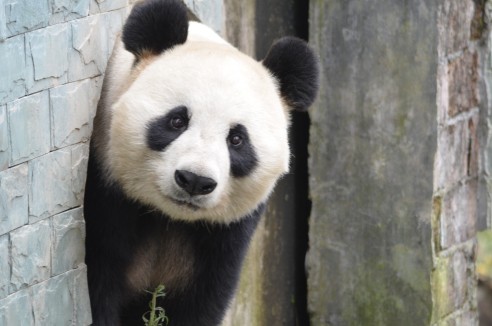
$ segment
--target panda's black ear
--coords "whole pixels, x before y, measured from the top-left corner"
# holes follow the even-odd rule
[[[128,17],[123,29],[122,40],[126,49],[133,54],[139,59],[146,55],[157,55],[170,48],[176,45],[182,44],[186,41],[188,32],[188,24],[187,9],[182,0],[146,0],[136,4]]]
[[[313,103],[318,92],[319,84],[319,67],[318,60],[312,49],[308,46],[306,42],[298,38],[292,37],[284,37],[274,43],[263,61],[263,65],[276,77],[279,83],[281,95],[291,107],[297,110],[304,111]]]

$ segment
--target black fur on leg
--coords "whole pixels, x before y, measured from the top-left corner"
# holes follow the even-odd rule
[[[132,53],[138,58],[148,54],[157,55],[170,48],[176,45],[182,44],[187,40],[188,28],[187,8],[181,0],[147,0],[135,5],[124,26],[123,31],[122,40],[127,50]]]
[[[319,88],[319,70],[318,59],[306,42],[298,38],[292,37],[284,37],[275,42],[270,49],[266,57],[263,61],[263,65],[278,79],[279,83],[281,96],[286,100],[288,105],[297,110],[304,111],[314,102]]]

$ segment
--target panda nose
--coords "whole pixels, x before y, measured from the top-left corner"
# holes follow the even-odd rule
[[[175,170],[175,180],[178,185],[188,193],[192,196],[199,195],[206,195],[212,193],[218,184],[212,179],[207,177],[200,176],[192,172],[183,170]]]

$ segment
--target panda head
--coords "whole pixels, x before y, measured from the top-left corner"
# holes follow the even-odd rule
[[[289,113],[290,109],[305,110],[313,102],[317,91],[318,77],[317,59],[305,42],[295,38],[284,38],[274,44],[264,61],[258,62],[238,51],[202,25],[195,23],[188,24],[186,7],[178,0],[169,1],[149,0],[135,6],[124,27],[122,39],[126,50],[134,55],[134,63],[122,94],[112,107],[109,143],[111,173],[129,197],[159,210],[174,219],[188,221],[203,220],[213,222],[228,223],[245,216],[266,200],[278,179],[288,171],[290,154],[288,142]]]

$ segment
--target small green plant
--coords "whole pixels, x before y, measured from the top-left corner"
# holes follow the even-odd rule
[[[168,325],[169,321],[168,317],[165,314],[164,308],[156,306],[157,302],[157,298],[164,297],[165,295],[165,285],[158,285],[154,292],[146,291],[152,295],[152,299],[149,303],[150,311],[148,311],[142,316],[145,326],[164,326]]]

